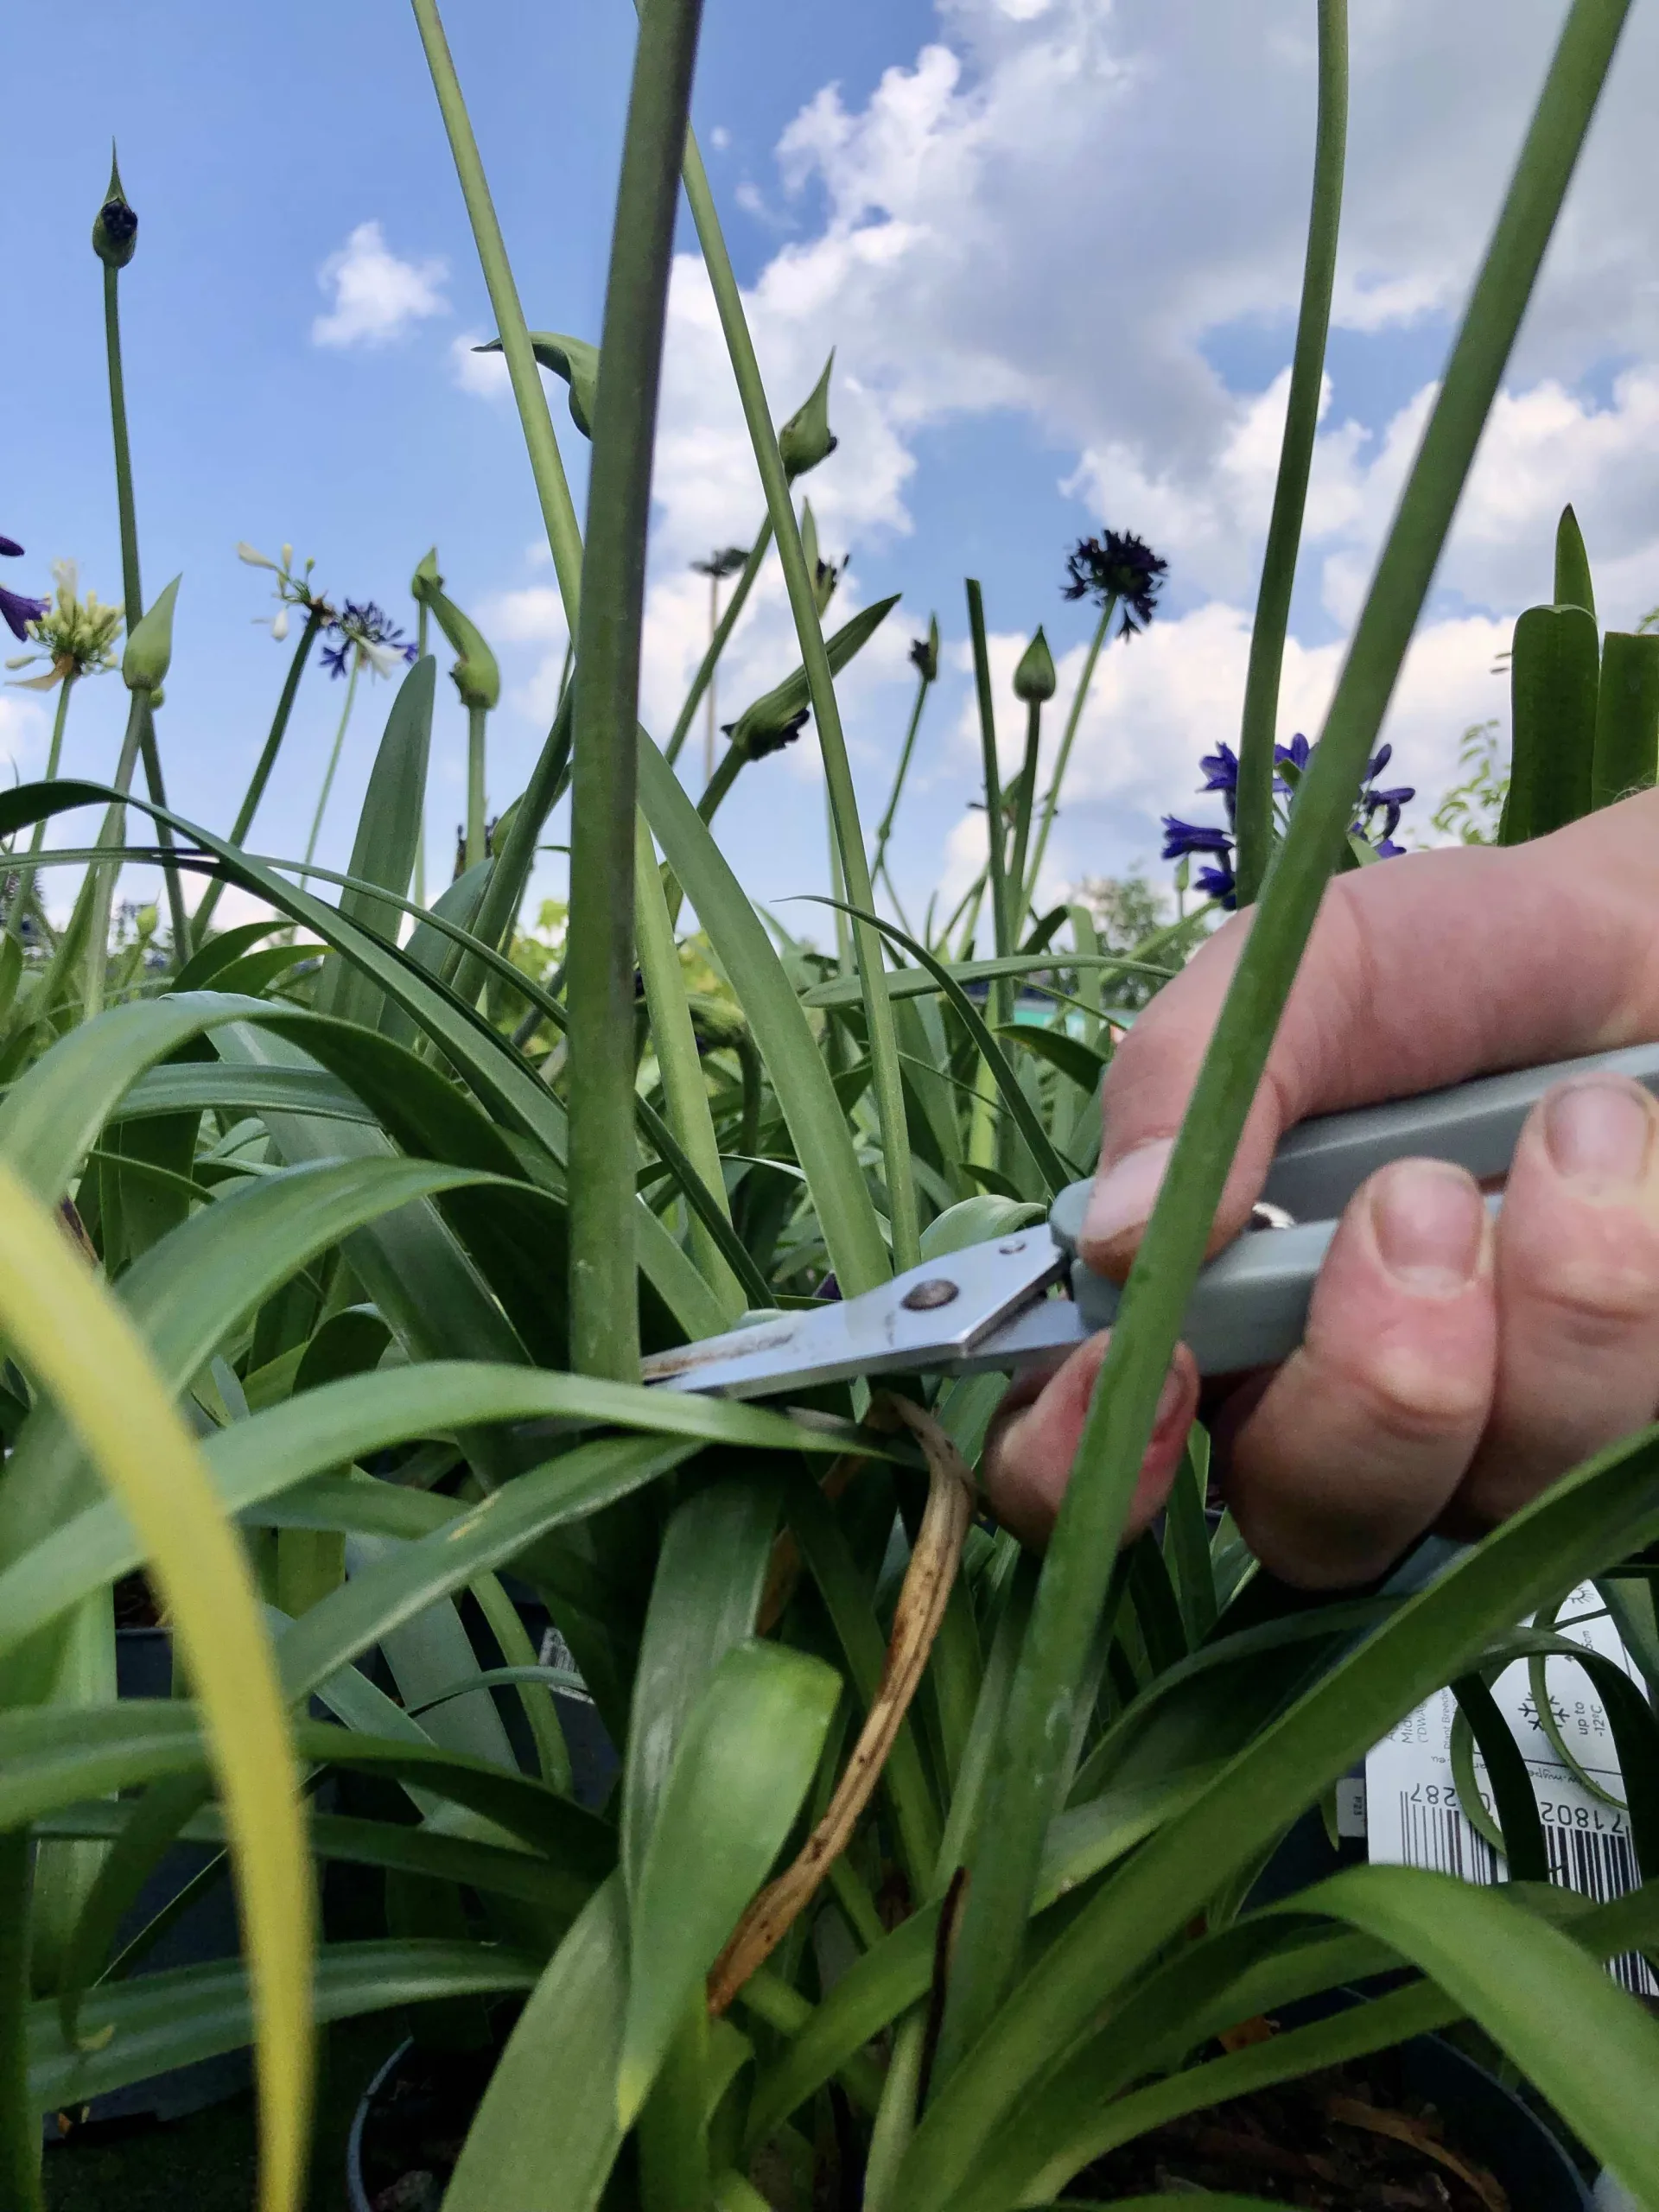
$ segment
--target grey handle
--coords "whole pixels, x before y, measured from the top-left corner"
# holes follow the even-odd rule
[[[1181,1331],[1205,1374],[1230,1373],[1282,1360],[1301,1340],[1311,1288],[1342,1208],[1368,1175],[1392,1160],[1419,1154],[1451,1160],[1484,1179],[1506,1172],[1525,1116],[1554,1084],[1602,1070],[1624,1074],[1659,1094],[1659,1045],[1648,1045],[1472,1081],[1454,1088],[1306,1122],[1290,1132],[1276,1154],[1265,1185],[1265,1198],[1297,1218],[1295,1227],[1247,1232],[1201,1271]],[[1070,1185],[1053,1203],[1050,1222],[1055,1242],[1072,1259],[1072,1292],[1083,1320],[1090,1330],[1109,1326],[1116,1314],[1119,1287],[1087,1268],[1076,1255],[1090,1183]]]

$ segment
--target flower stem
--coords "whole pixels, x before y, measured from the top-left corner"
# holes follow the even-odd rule
[[[486,732],[487,709],[478,703],[468,705],[467,784],[467,810],[464,864],[470,868],[486,857]]]
[[[353,709],[361,665],[360,657],[354,653],[343,707],[303,858],[308,868],[314,858],[327,805],[341,754],[344,741]]]
[[[435,0],[411,0],[449,143],[508,371],[570,634],[576,634],[581,590],[582,539],[545,391],[534,356],[519,296]]]
[[[1012,918],[1010,950],[1016,950],[1023,934],[1033,888],[1027,879],[1027,859],[1039,763],[1042,708],[1040,702],[1033,699],[1027,703],[1027,741],[1017,801],[1009,876],[1014,910]]]
[[[832,805],[849,904],[866,913],[873,910],[874,895],[847,749],[816,599],[815,581],[808,570],[798,523],[741,300],[694,133],[688,129],[684,142],[683,181],[778,543]],[[864,1000],[891,1223],[893,1265],[902,1271],[919,1259],[918,1222],[897,1038],[880,933],[869,923],[855,923],[854,938]],[[841,1287],[849,1295],[874,1286],[873,1281],[842,1280]]]
[[[41,2127],[36,2107],[29,2094],[28,2037],[30,2001],[29,1939],[34,1843],[26,1829],[0,1835],[0,2200],[21,2212],[39,2212],[44,2202],[41,2190]]]
[[[981,586],[976,580],[968,579],[966,588],[982,743],[982,770],[988,834],[988,881],[990,893],[994,949],[999,958],[1010,951],[1005,830],[988,647]],[[990,995],[994,1009],[994,1027],[1011,1019],[1007,1001],[1009,988],[1007,979],[999,978],[992,985]]]
[[[12,902],[7,925],[10,933],[22,943],[22,930],[31,895],[35,870],[32,863],[42,847],[46,830],[45,817],[34,825],[29,849],[30,861],[20,871],[18,885]],[[48,783],[58,776],[71,691],[79,678],[76,671],[67,670],[60,686],[44,779]]]
[[[110,928],[114,894],[120,872],[119,858],[91,864],[86,890],[91,906],[84,1018],[90,1020],[102,1010],[108,957]],[[115,788],[124,798],[129,791],[143,743],[144,729],[150,718],[149,696],[146,690],[136,690],[130,694],[129,717],[114,779]],[[125,808],[118,800],[108,808],[98,842],[100,847],[118,847],[124,841]]]
[[[230,842],[239,847],[247,836],[282,747],[301,680],[311,648],[324,623],[325,616],[315,606],[308,610],[306,620],[289,666],[269,733],[230,834]],[[225,882],[221,877],[208,882],[194,918],[193,931],[197,942],[204,941]]]
[[[886,849],[894,824],[931,680],[924,671],[920,676],[889,799],[877,830],[875,848],[870,870],[873,880],[883,870]]]
[[[711,636],[710,644],[697,671],[664,749],[665,758],[672,764],[682,750],[705,690],[711,693],[716,667],[762,564],[772,535],[770,515],[763,522],[733,591],[733,595]]]
[[[1098,658],[1106,640],[1119,601],[1116,593],[1104,602],[1068,714],[1051,780],[1045,799],[1036,842],[1029,866],[1027,881],[1023,889],[1026,903],[1029,904],[1041,871],[1051,828],[1058,807],[1061,789]]]
[[[119,322],[118,270],[106,263],[103,268],[106,351],[122,560],[124,616],[129,638],[143,617],[143,609]],[[176,966],[181,967],[190,956],[190,930],[180,871],[170,859],[163,865]],[[152,714],[147,714],[142,744],[147,784],[152,801],[165,809],[166,798]],[[170,853],[174,840],[170,823],[162,817],[157,822],[160,844]]]
[[[1348,0],[1319,0],[1318,112],[1313,194],[1299,317],[1284,432],[1250,645],[1243,711],[1236,806],[1237,905],[1253,904],[1261,891],[1274,847],[1273,763],[1283,655],[1319,409],[1340,224],[1348,105]]]
[[[1423,604],[1610,65],[1630,0],[1574,0],[1363,609],[1290,827],[1233,976],[1146,1235],[1131,1270],[1045,1563],[993,1770],[952,1973],[936,2077],[956,2113],[973,2111],[987,2129],[1020,2092],[1046,2047],[1035,2037],[1017,2043],[1030,2062],[1009,2058],[1022,2031],[1017,2010],[973,2052],[1018,1972],[1045,1837],[1063,1783],[1074,1713],[1167,1366],[1230,1164],[1326,884],[1342,855],[1360,781]]]
[[[581,627],[574,682],[572,810],[567,1002],[569,1007],[571,1364],[575,1370],[632,1381],[638,1378],[638,1299],[634,1220],[634,868],[639,677],[651,480],[681,150],[685,143],[701,0],[648,0],[641,10],[607,283],[582,581],[590,613]]]

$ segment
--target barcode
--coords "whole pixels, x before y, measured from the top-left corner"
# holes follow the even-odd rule
[[[1467,1881],[1491,1885],[1499,1878],[1499,1856],[1456,1808],[1421,1803],[1402,1790],[1399,1802],[1404,1863],[1451,1874]],[[1641,1878],[1630,1836],[1547,1825],[1543,1832],[1550,1879],[1599,1903],[1606,1903],[1637,1887]],[[1609,1971],[1624,1988],[1637,1995],[1659,1998],[1659,1979],[1639,1954],[1627,1953],[1609,1962]]]

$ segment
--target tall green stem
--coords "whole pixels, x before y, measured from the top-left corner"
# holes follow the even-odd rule
[[[576,636],[581,594],[582,539],[550,410],[499,222],[435,0],[411,0],[505,359],[570,634]]]
[[[837,840],[850,904],[867,913],[874,909],[874,895],[841,719],[817,608],[814,578],[810,575],[786,475],[736,282],[694,133],[687,131],[684,146],[684,182],[777,539],[836,821]],[[897,1038],[880,933],[868,923],[856,923],[853,935],[868,1025],[873,1078],[886,1172],[894,1267],[904,1270],[919,1260],[918,1224]],[[849,1295],[873,1286],[872,1282],[842,1281],[842,1289]]]
[[[1040,874],[1051,828],[1058,810],[1062,787],[1096,666],[1118,605],[1117,594],[1111,594],[1104,603],[1092,638],[1067,716],[1048,790],[1046,795],[1038,834],[1022,893],[1024,905],[1031,903]]]
[[[114,893],[121,868],[118,860],[92,863],[85,892],[91,907],[91,926],[88,944],[85,1018],[90,1020],[102,1010]],[[130,790],[150,711],[149,692],[137,689],[130,693],[129,718],[113,782],[124,798]],[[118,847],[124,840],[125,809],[117,801],[108,808],[98,842],[100,847]]]
[[[486,800],[486,733],[487,709],[477,703],[468,705],[467,808],[465,852],[466,865],[469,869],[485,858]]]
[[[239,847],[245,842],[283,746],[304,667],[326,618],[315,606],[308,610],[305,624],[290,659],[270,728],[230,833],[230,842]],[[204,940],[224,886],[224,879],[215,878],[208,882],[194,918],[193,931],[199,943]]]
[[[143,609],[119,324],[118,270],[105,262],[103,273],[106,351],[122,559],[124,615],[129,638],[143,616]],[[169,859],[163,866],[176,966],[182,966],[190,956],[190,930],[180,871]],[[153,715],[148,715],[142,746],[147,784],[152,801],[164,809],[167,804],[159,754],[154,732]],[[169,853],[174,842],[170,823],[159,819],[159,842]]]
[[[34,825],[29,849],[30,861],[20,870],[18,884],[8,918],[8,930],[21,944],[22,925],[31,895],[35,870],[32,862],[41,849],[47,828],[45,817]],[[58,776],[71,691],[79,678],[72,669],[64,675],[60,688],[44,779],[49,782]]]
[[[41,2118],[29,2088],[28,2035],[31,1994],[29,1963],[33,1841],[26,1828],[0,1834],[0,2202],[19,2212],[42,2212]]]
[[[870,870],[873,880],[882,871],[886,850],[896,818],[931,680],[925,671],[918,676],[918,687],[887,804],[879,823]]]
[[[935,2082],[962,2068],[961,2096],[999,2108],[1012,2092],[1007,2068],[980,2082],[969,2056],[1018,1970],[1046,1834],[1065,1776],[1075,1709],[1173,1348],[1241,1133],[1328,879],[1341,861],[1358,785],[1391,696],[1611,61],[1630,0],[1574,0],[1345,660],[1317,753],[1300,786],[1290,830],[1248,935],[1124,1295],[1045,1564],[992,1777],[957,1950]]]
[[[772,535],[770,515],[763,522],[734,588],[733,595],[711,636],[709,645],[696,672],[664,752],[667,760],[674,763],[683,747],[701,701],[711,686],[718,663],[763,563]]]
[[[1319,0],[1318,113],[1313,193],[1298,324],[1283,438],[1252,634],[1242,718],[1236,813],[1237,900],[1241,906],[1254,903],[1262,890],[1273,846],[1273,759],[1283,655],[1319,416],[1340,224],[1348,105],[1348,0]]]
[[[361,667],[361,657],[354,652],[344,703],[308,841],[304,859],[308,867],[314,857],[332,786],[340,758],[344,741],[353,709]]]
[[[982,745],[982,759],[988,834],[988,878],[991,903],[995,953],[1000,957],[1011,951],[1003,805],[982,588],[977,580],[968,579],[966,588]],[[1007,1021],[1007,982],[999,978],[991,991],[999,1021]]]
[[[1027,858],[1039,757],[1042,703],[1034,699],[1027,702],[1027,739],[1016,809],[1009,879],[1014,910],[1012,916],[1011,950],[1018,950],[1031,899],[1031,887],[1027,880]]]
[[[580,631],[574,681],[570,920],[568,946],[571,1355],[576,1370],[627,1380],[638,1379],[638,1318],[634,1219],[634,871],[639,677],[652,471],[680,153],[685,141],[701,0],[646,0],[640,17],[607,276],[582,581],[588,609]]]

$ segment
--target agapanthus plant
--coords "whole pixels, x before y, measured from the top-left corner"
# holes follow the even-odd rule
[[[1220,792],[1227,817],[1226,826],[1190,823],[1173,814],[1162,817],[1164,860],[1198,858],[1204,861],[1194,879],[1197,890],[1230,911],[1236,906],[1236,830],[1238,759],[1232,747],[1222,741],[1212,753],[1201,756],[1202,792]],[[1351,864],[1399,856],[1405,849],[1393,841],[1403,808],[1415,795],[1414,786],[1382,787],[1377,781],[1392,758],[1392,745],[1384,743],[1369,760],[1349,831]],[[1319,745],[1299,732],[1287,746],[1275,746],[1274,787],[1276,833],[1285,835],[1294,794]]]
[[[20,641],[28,640],[30,624],[39,620],[48,611],[49,602],[17,593],[0,585],[0,617]],[[0,557],[21,557],[25,550],[22,543],[0,534]]]

